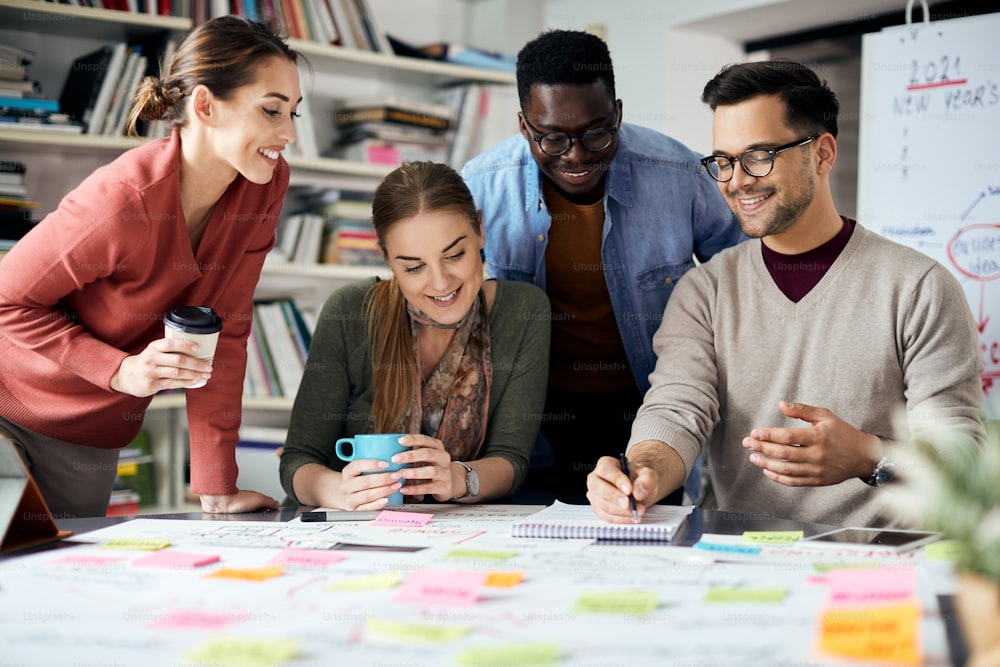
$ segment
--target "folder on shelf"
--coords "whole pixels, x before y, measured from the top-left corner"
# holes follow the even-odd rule
[[[59,530],[36,484],[20,458],[13,443],[4,438],[0,438],[0,553],[5,553],[38,545],[67,537],[72,532]]]

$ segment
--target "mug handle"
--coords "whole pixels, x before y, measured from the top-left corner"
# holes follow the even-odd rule
[[[356,450],[354,438],[341,438],[336,441],[335,450],[338,457],[342,460],[348,462],[355,460]],[[343,453],[343,443],[347,443],[351,445],[351,454],[349,457]]]

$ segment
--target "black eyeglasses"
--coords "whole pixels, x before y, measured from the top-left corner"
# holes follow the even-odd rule
[[[567,133],[557,132],[541,133],[527,121],[526,117],[522,114],[525,124],[536,134],[531,138],[538,144],[541,151],[547,155],[555,157],[561,156],[570,150],[574,139],[579,139],[582,146],[590,152],[599,152],[605,150],[611,145],[614,136],[619,130],[615,127],[609,127],[589,130],[578,133]]]
[[[702,158],[700,161],[712,178],[719,182],[729,182],[733,177],[734,163],[738,161],[746,174],[758,178],[767,176],[773,169],[775,157],[780,153],[790,149],[805,145],[816,139],[821,135],[814,135],[773,148],[760,148],[750,149],[737,156],[713,155]]]

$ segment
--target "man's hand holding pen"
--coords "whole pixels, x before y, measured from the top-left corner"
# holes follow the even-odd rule
[[[595,468],[587,477],[587,497],[595,514],[602,519],[614,523],[641,523],[645,508],[659,500],[654,496],[658,485],[657,473],[650,467],[636,466],[627,473],[623,470],[622,459],[608,456],[599,459]]]

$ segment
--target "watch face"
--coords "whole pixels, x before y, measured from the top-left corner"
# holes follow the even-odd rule
[[[468,496],[476,496],[479,492],[479,479],[478,474],[474,469],[470,469],[467,473],[466,479],[468,491],[467,490]]]

